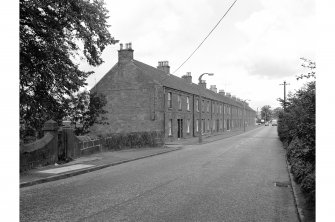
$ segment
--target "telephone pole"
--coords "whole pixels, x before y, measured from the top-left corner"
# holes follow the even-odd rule
[[[279,84],[282,85],[284,85],[284,111],[286,107],[286,85],[290,85],[288,82],[287,84],[285,80],[283,84]]]

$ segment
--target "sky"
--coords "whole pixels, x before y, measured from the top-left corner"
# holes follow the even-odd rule
[[[235,0],[162,0],[158,1],[150,0],[126,0],[122,1],[106,1],[106,7],[109,11],[109,30],[114,38],[120,40],[119,44],[112,45],[106,48],[102,55],[104,63],[98,67],[90,67],[84,61],[80,61],[80,67],[85,70],[92,70],[96,72],[87,79],[87,89],[91,89],[108,71],[117,61],[117,52],[120,43],[127,43],[131,41],[135,59],[157,68],[158,61],[169,61],[171,73],[180,77],[187,72],[191,72],[195,84],[199,75],[205,72],[212,72],[215,76],[204,76],[208,86],[216,85],[218,90],[222,89],[242,99],[248,99],[251,107],[256,110],[265,105],[269,105],[273,108],[281,106],[276,98],[283,98],[284,90],[281,84],[285,81],[289,83],[286,92],[294,92],[302,86],[304,81],[296,81],[296,75],[309,71],[301,66],[302,62],[299,58],[304,57],[315,61],[315,32],[311,31],[315,28],[315,2],[311,0],[256,0],[252,1],[238,0],[221,22],[191,58],[176,72],[175,71],[188,57],[204,39]]]

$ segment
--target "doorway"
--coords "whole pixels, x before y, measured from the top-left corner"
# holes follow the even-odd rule
[[[178,129],[178,135],[177,133],[178,139],[179,139],[183,137],[183,119],[177,119]]]

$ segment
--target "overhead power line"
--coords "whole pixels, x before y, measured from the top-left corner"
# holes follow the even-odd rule
[[[193,55],[201,46],[211,34],[216,28],[222,20],[227,14],[237,1],[238,0],[235,0],[229,8],[221,18],[218,22],[209,33],[204,39],[198,46],[185,61],[173,72],[173,74],[181,68]]]

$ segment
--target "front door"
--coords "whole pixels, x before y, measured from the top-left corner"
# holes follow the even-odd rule
[[[178,138],[182,138],[183,136],[183,119],[177,119],[178,127]]]

